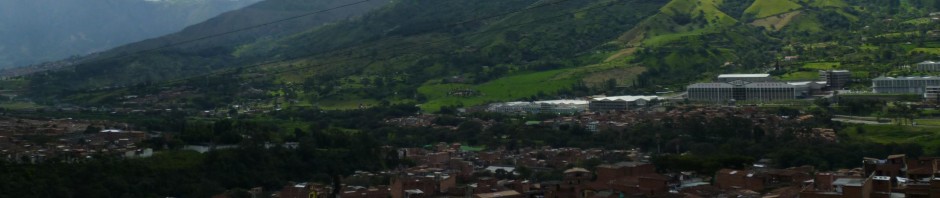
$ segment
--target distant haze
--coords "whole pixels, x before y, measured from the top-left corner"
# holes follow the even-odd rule
[[[0,68],[28,65],[106,50],[120,45],[168,34],[178,31],[189,25],[198,23],[227,11],[238,9],[262,0],[0,0]]]

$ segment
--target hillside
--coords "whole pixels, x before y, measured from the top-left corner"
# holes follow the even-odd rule
[[[157,82],[190,75],[195,75],[260,60],[240,59],[231,55],[242,44],[263,40],[271,40],[360,15],[384,5],[389,1],[319,0],[315,1],[303,0],[268,0],[234,11],[225,13],[201,23],[186,28],[179,32],[122,46],[106,51],[67,61],[74,65],[57,72],[55,78],[60,80],[42,82],[55,89],[51,91],[121,86],[145,82]],[[310,12],[345,5],[343,10],[314,13]],[[271,21],[293,17],[294,19],[268,25],[264,25]]]
[[[47,61],[53,61],[72,56],[79,56],[101,51],[121,45],[178,31],[187,26],[199,23],[216,15],[253,4],[260,0],[218,0],[172,1],[118,0],[72,1],[45,0],[12,0],[0,2],[0,68],[29,65]]]
[[[342,109],[393,103],[417,103],[429,111],[501,101],[573,97],[597,94],[644,94],[679,91],[690,82],[704,81],[719,73],[742,72],[767,72],[779,65],[783,56],[797,55],[809,62],[842,62],[840,68],[852,68],[861,77],[885,72],[882,65],[899,64],[895,56],[922,58],[933,49],[929,36],[919,39],[921,47],[907,47],[912,54],[898,53],[887,60],[882,49],[893,49],[907,42],[909,32],[932,27],[930,22],[917,26],[886,26],[873,19],[893,17],[903,22],[923,17],[935,10],[928,1],[910,1],[897,5],[882,1],[802,0],[783,3],[758,0],[687,0],[624,2],[619,1],[517,0],[482,3],[459,0],[409,0],[396,2],[354,18],[302,29],[271,34],[251,31],[237,42],[189,44],[183,49],[169,48],[143,55],[133,54],[119,58],[102,58],[74,68],[30,77],[29,95],[39,101],[61,101],[80,104],[113,104],[121,102],[124,95],[156,96],[173,93],[189,93],[156,103],[194,108],[215,108],[233,103],[269,107],[291,106]],[[785,67],[773,72],[775,76],[804,76],[816,70],[798,67]],[[874,60],[879,66],[847,64],[844,60]],[[865,35],[871,40],[863,42],[850,35]],[[907,10],[906,15],[891,15],[899,10]],[[199,25],[186,30],[200,30]],[[132,50],[115,50],[116,54]]]

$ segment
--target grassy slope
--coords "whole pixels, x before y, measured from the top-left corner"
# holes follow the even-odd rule
[[[765,27],[764,28],[776,30],[780,30],[788,25],[792,22],[795,17],[800,15],[802,11],[795,11],[787,13],[768,17],[755,20],[750,25]]]
[[[721,27],[728,27],[739,21],[718,9],[722,0],[704,0],[700,1],[688,0],[674,0],[661,8],[659,13],[649,18],[632,30],[626,33],[618,39],[619,42],[626,43],[630,45],[636,45],[661,46],[688,36],[694,36],[708,33],[721,31]],[[692,21],[687,24],[678,24],[675,19],[683,17],[691,17]]]
[[[802,67],[807,69],[824,70],[837,69],[841,66],[841,62],[818,62],[814,63],[807,63]]]
[[[810,6],[822,8],[827,7],[838,7],[836,8],[846,7],[850,5],[842,0],[801,0],[801,2],[810,2]]]
[[[931,54],[940,55],[940,48],[913,48],[915,49],[911,50],[911,53],[920,53]]]
[[[793,11],[801,8],[802,6],[793,1],[787,0],[758,0],[745,10],[745,14],[749,14],[757,18],[763,18],[781,14]]]
[[[791,22],[791,26],[787,26],[797,31],[804,32],[818,32],[823,31],[823,25],[819,21],[817,17],[813,15],[799,15]]]
[[[782,0],[758,0],[744,12],[754,16],[758,19],[751,22],[752,25],[764,27],[768,29],[774,28],[776,30],[780,30],[788,27],[797,31],[806,32],[818,32],[824,29],[816,16],[818,12],[834,12],[839,14],[851,21],[858,21],[859,18],[842,10],[850,5],[842,0],[817,0],[811,1],[805,0],[801,0],[801,4],[806,4],[814,9],[806,9],[795,2]]]
[[[437,81],[429,82],[422,86],[418,89],[419,93],[426,95],[430,100],[422,105],[422,109],[429,111],[437,111],[441,106],[462,104],[466,106],[477,105],[495,101],[503,101],[535,95],[540,92],[550,94],[567,87],[576,82],[574,78],[560,79],[555,78],[560,74],[570,71],[572,69],[564,69],[515,75],[502,78],[478,85],[458,84],[444,84]],[[452,96],[448,95],[449,92],[457,89],[471,89],[480,92],[479,96],[466,97]]]
[[[540,93],[551,94],[559,90],[570,87],[580,81],[590,86],[600,86],[610,79],[616,80],[619,86],[631,86],[638,75],[646,71],[646,68],[629,64],[630,58],[618,58],[595,64],[574,68],[511,75],[478,85],[464,84],[448,84],[442,83],[438,80],[431,81],[426,83],[417,90],[428,97],[429,101],[421,106],[423,110],[430,111],[437,111],[441,106],[461,104],[465,106],[479,105],[489,102],[496,102],[513,101]],[[458,89],[471,89],[481,92],[478,96],[467,97],[453,96],[447,95],[450,91]],[[614,53],[604,55],[611,56],[617,55]]]
[[[940,132],[938,132],[939,128],[932,126],[923,126],[919,127],[888,125],[856,125],[845,129],[850,138],[861,139],[881,143],[913,143],[922,145],[928,151],[933,151],[940,147]],[[858,133],[858,128],[863,128],[863,133]]]

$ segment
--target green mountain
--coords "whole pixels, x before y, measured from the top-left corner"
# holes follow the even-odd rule
[[[938,9],[937,3],[925,0],[882,1],[870,0],[670,0],[511,0],[482,2],[458,0],[405,0],[393,2],[371,11],[365,9],[356,17],[319,25],[279,25],[266,31],[254,30],[222,42],[199,42],[143,53],[129,53],[157,45],[127,46],[68,69],[29,76],[29,95],[37,100],[89,104],[116,104],[123,95],[155,95],[168,92],[187,93],[160,103],[197,108],[213,108],[233,103],[348,108],[386,103],[420,103],[425,110],[435,111],[444,107],[477,105],[485,102],[580,96],[594,94],[623,94],[680,91],[687,83],[704,80],[722,72],[764,72],[778,65],[783,55],[800,55],[809,61],[875,60],[883,66],[900,62],[895,56],[923,57],[904,52],[882,52],[900,46],[910,31],[923,33],[934,24],[894,25],[879,22],[917,20]],[[886,72],[882,66],[841,64],[869,74]],[[921,51],[930,52],[934,37],[925,36],[917,40]],[[798,67],[776,70],[779,74],[796,75],[812,71]],[[194,26],[186,29],[191,32],[210,32],[208,26]]]

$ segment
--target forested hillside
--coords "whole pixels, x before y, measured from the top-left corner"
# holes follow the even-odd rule
[[[134,51],[195,37],[166,37],[164,41],[128,46],[111,52],[115,57],[105,56],[69,69],[30,76],[29,95],[40,101],[59,101],[81,104],[112,104],[124,95],[153,95],[175,88],[193,91],[168,103],[190,107],[209,108],[249,101],[340,109],[391,103],[420,103],[423,110],[436,111],[443,107],[468,106],[498,101],[572,97],[594,94],[644,94],[679,91],[689,82],[706,80],[719,73],[736,72],[771,72],[780,78],[800,80],[816,70],[797,66],[780,68],[783,56],[800,56],[804,62],[842,62],[874,60],[871,64],[844,64],[839,69],[852,69],[858,79],[893,72],[893,65],[925,59],[931,50],[938,40],[930,31],[938,25],[927,16],[938,9],[938,3],[925,0],[884,1],[864,0],[798,0],[776,1],[754,0],[640,0],[626,1],[604,0],[564,0],[544,1],[522,0],[476,2],[457,0],[406,0],[392,3],[363,15],[321,26],[299,26],[281,24],[250,31],[227,42],[202,41],[156,50]],[[214,26],[202,24],[188,28],[185,32],[204,32]],[[346,1],[312,5],[308,10],[326,9]],[[306,29],[302,32],[278,31],[283,28]],[[225,15],[209,21],[224,21]]]

